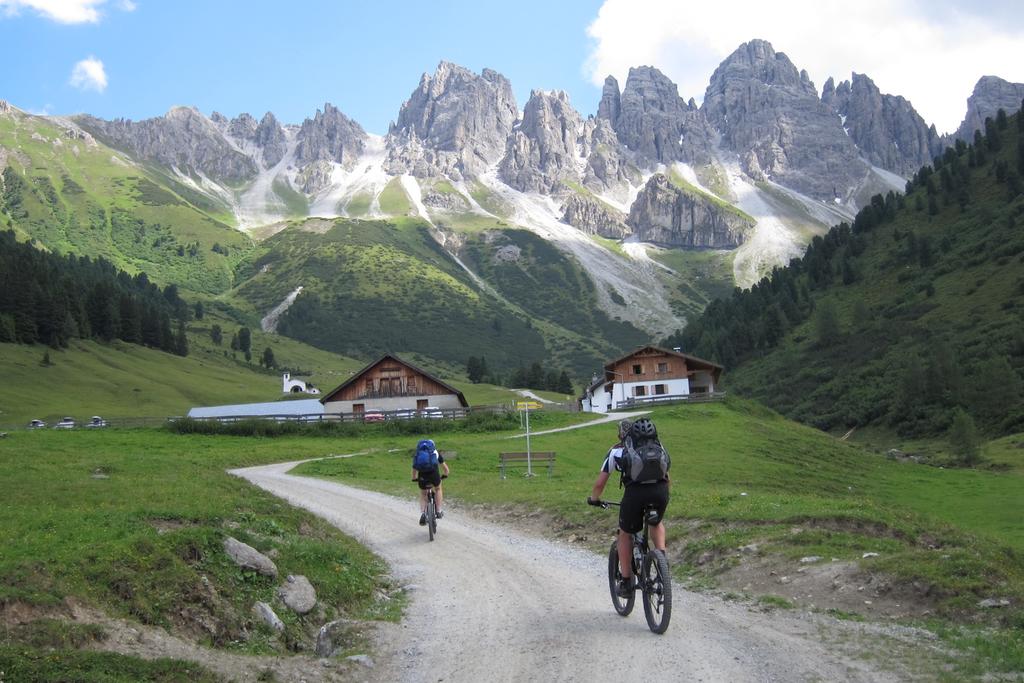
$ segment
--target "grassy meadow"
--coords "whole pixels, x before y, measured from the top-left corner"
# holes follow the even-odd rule
[[[41,345],[0,344],[0,364],[6,380],[0,384],[0,430],[23,428],[31,419],[43,419],[51,425],[65,415],[84,421],[94,414],[110,420],[180,416],[195,406],[274,401],[282,398],[281,372],[289,369],[325,392],[335,388],[368,363],[364,360],[337,355],[284,336],[259,332],[258,326],[252,326],[252,361],[247,364],[242,353],[230,349],[230,338],[241,326],[209,306],[203,320],[192,320],[188,325],[190,355],[184,358],[138,345],[73,340],[67,349],[54,349]],[[465,368],[438,366],[410,356],[410,361],[439,376],[463,392],[470,405],[506,404],[522,397],[510,389],[489,384],[474,384],[452,376]],[[257,363],[265,348],[270,348],[280,369],[266,370]],[[538,395],[561,403],[574,398],[542,390]],[[222,344],[214,344],[209,333],[214,324],[222,327]],[[50,365],[43,364],[44,354],[49,356]]]
[[[0,510],[0,605],[25,604],[56,611],[69,595],[120,616],[190,634],[213,645],[261,653],[274,648],[268,634],[258,631],[246,641],[239,636],[253,601],[271,598],[274,584],[237,571],[219,548],[228,533],[264,551],[276,550],[280,573],[306,573],[332,611],[358,618],[394,618],[403,601],[368,601],[375,588],[400,597],[399,588],[388,585],[383,564],[341,534],[225,473],[231,467],[366,451],[366,456],[308,462],[297,471],[410,498],[410,524],[415,523],[414,491],[407,481],[407,452],[419,437],[431,435],[452,458],[447,493],[457,506],[545,523],[551,534],[579,533],[596,549],[604,548],[615,526],[614,514],[583,504],[615,429],[610,424],[532,436],[531,448],[557,452],[554,476],[499,478],[497,453],[524,448],[516,415],[461,422],[395,422],[267,437],[180,434],[154,429],[11,433],[0,441],[0,481],[8,497]],[[999,647],[949,660],[956,672],[1012,672],[1024,669],[1021,601],[1024,597],[1024,539],[1016,522],[1024,516],[1020,438],[992,444],[989,453],[1007,466],[971,472],[898,462],[785,419],[753,403],[732,398],[725,403],[660,407],[652,415],[674,459],[673,497],[669,517],[670,552],[678,578],[694,586],[713,586],[739,545],[758,542],[764,555],[790,560],[813,553],[861,564],[863,571],[887,575],[899,590],[925,585],[940,620],[931,625],[953,647],[970,648],[979,636]],[[37,656],[40,648],[54,647],[66,658],[77,652],[64,635],[39,636],[8,629],[0,640],[0,669]],[[592,416],[540,410],[531,415],[532,432],[589,421]],[[295,647],[308,642],[310,624],[294,619],[285,633]],[[982,611],[975,604],[988,597],[1011,599],[1010,609]],[[204,597],[201,576],[207,576],[217,598]],[[694,558],[711,550],[715,561],[698,566]],[[613,500],[620,494],[612,481],[605,496]]]

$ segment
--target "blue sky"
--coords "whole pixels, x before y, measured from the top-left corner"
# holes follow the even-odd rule
[[[215,110],[230,116],[246,111],[258,117],[269,109],[284,122],[299,123],[329,101],[373,133],[384,133],[425,72],[433,72],[440,60],[452,61],[478,72],[487,66],[509,77],[521,108],[533,88],[566,90],[577,109],[586,114],[595,113],[601,90],[586,78],[583,69],[591,41],[585,27],[596,17],[600,2],[519,1],[507,4],[461,1],[367,3],[363,2],[197,2],[190,0],[136,0],[126,8],[116,0],[96,5],[98,20],[66,23],[23,3],[15,7],[0,0],[0,97],[25,110],[58,114],[85,112],[105,118],[144,118],[163,114],[173,104],[193,105],[208,114]],[[102,91],[70,85],[73,65],[90,57],[101,62],[107,85]],[[90,3],[86,1],[65,4],[66,12]]]
[[[613,74],[623,86],[630,66],[655,65],[678,84],[680,95],[700,101],[714,68],[745,40],[764,38],[809,74],[819,90],[828,76],[844,81],[853,72],[868,74],[884,92],[905,96],[941,132],[953,131],[964,117],[967,97],[982,74],[1024,83],[1024,4],[1016,0],[993,0],[971,3],[960,0],[779,0],[731,0],[727,3],[686,0],[523,0],[501,3],[478,0],[392,1],[388,3],[245,0],[0,0],[0,97],[25,110],[58,114],[85,112],[105,118],[159,116],[178,103],[231,116],[246,111],[258,117],[270,109],[285,123],[300,123],[328,100],[373,133],[384,133],[425,72],[433,72],[440,60],[454,61],[477,72],[488,66],[509,77],[521,108],[533,88],[565,90],[582,115],[595,114],[604,76]]]

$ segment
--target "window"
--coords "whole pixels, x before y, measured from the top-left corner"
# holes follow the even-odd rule
[[[642,374],[642,367],[640,364],[636,364],[632,366],[632,371],[634,375],[638,375]]]
[[[668,372],[668,362],[659,362],[657,366],[657,371],[660,375]]]
[[[654,395],[663,395],[667,394],[667,385],[663,384],[658,384],[654,386]]]
[[[635,386],[633,392],[634,397],[639,397],[646,396],[646,387],[642,386]]]

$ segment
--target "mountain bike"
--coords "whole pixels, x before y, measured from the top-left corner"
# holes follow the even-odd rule
[[[436,501],[435,497],[436,489],[432,486],[427,489],[426,513],[426,524],[428,531],[429,541],[433,541],[437,531]],[[447,475],[442,475],[442,479],[447,478]]]
[[[632,574],[636,588],[641,592],[646,621],[651,631],[660,635],[667,630],[671,618],[672,597],[671,582],[667,558],[662,550],[650,548],[648,540],[649,525],[657,521],[657,511],[651,506],[644,507],[642,532],[632,534]],[[629,615],[634,607],[636,592],[632,591],[626,599],[618,595],[618,585],[623,577],[620,570],[617,539],[611,544],[608,566],[608,579],[612,603],[617,613],[624,617]],[[621,504],[605,501],[596,501],[599,506],[606,509]]]

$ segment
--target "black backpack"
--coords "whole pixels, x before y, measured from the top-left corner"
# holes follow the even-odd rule
[[[647,484],[665,481],[671,464],[670,456],[657,438],[636,441],[631,437],[627,437],[623,443],[623,451],[619,459],[622,470],[622,484],[629,484],[634,483]]]

